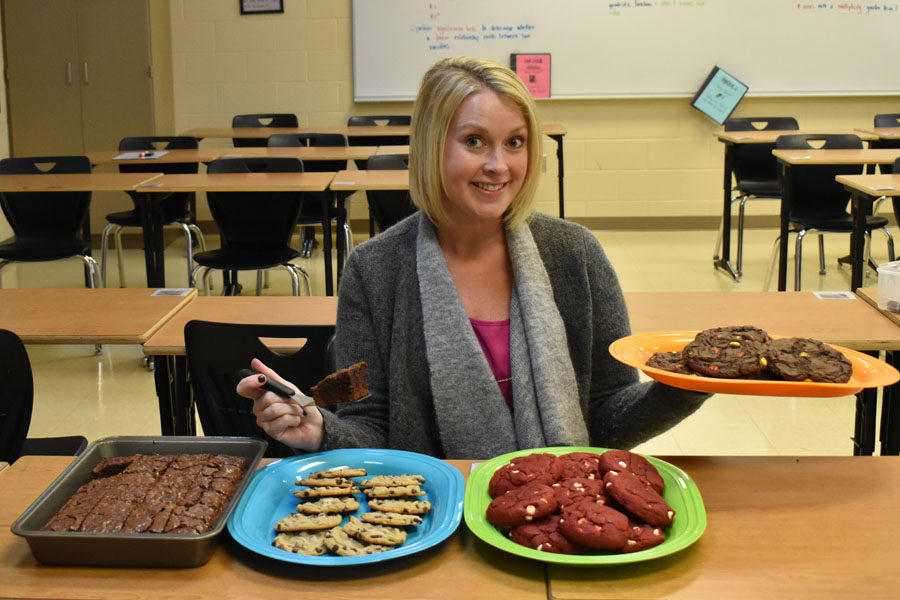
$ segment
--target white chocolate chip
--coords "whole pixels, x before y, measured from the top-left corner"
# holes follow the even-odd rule
[[[534,515],[536,511],[536,509],[534,505],[528,505],[526,508],[526,513],[529,515]]]
[[[637,542],[633,540],[629,540],[625,543],[628,545],[633,545],[637,543]]]
[[[673,511],[668,511],[667,513],[669,521],[670,520],[673,518],[674,514],[674,512]]]
[[[618,461],[619,466],[624,469],[628,468],[627,467],[627,463],[623,461]]]

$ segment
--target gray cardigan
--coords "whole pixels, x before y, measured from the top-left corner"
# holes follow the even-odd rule
[[[420,452],[442,458],[489,458],[482,456],[445,456],[433,410],[416,267],[416,240],[421,214],[417,213],[357,247],[350,255],[341,277],[335,345],[335,354],[339,368],[361,361],[367,362],[371,397],[359,403],[341,405],[333,412],[325,412],[325,437],[323,448],[358,447],[391,448]],[[664,431],[695,411],[707,396],[679,390],[653,382],[639,383],[637,371],[613,359],[608,352],[609,343],[630,333],[627,309],[614,271],[596,238],[582,226],[537,213],[528,223],[552,285],[556,303],[565,326],[571,358],[592,445],[615,448],[630,448]],[[472,413],[468,437],[475,441],[491,435],[495,425]]]

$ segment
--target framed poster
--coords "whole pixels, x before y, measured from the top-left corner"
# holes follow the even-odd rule
[[[240,0],[240,13],[243,14],[280,13],[284,12],[283,0]]]

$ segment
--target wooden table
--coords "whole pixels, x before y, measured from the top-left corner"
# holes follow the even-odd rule
[[[869,127],[865,128],[857,128],[857,132],[862,135],[871,135],[876,136],[876,140],[870,142],[870,147],[896,147],[900,142],[900,127]]]
[[[100,150],[85,153],[93,165],[108,164],[146,164],[150,165],[154,163],[208,163],[220,157],[228,148],[202,148],[200,149],[178,149],[166,150],[164,154],[156,153],[150,157],[131,159],[115,159],[115,157],[130,151],[114,150]]]
[[[164,287],[165,280],[164,265],[163,217],[160,199],[173,192],[246,191],[270,192],[275,191],[321,192],[326,190],[334,174],[327,172],[308,172],[304,173],[277,173],[167,174],[137,187],[136,191],[145,193],[136,195],[142,202],[144,225],[144,246],[149,279]],[[324,228],[323,237],[325,268],[326,294],[334,294],[334,276],[331,264],[332,237],[330,228]],[[327,208],[327,198],[322,197],[323,211]],[[342,245],[338,243],[338,256],[343,256]]]
[[[726,325],[751,325],[759,327],[775,335],[809,337],[861,351],[876,353],[883,350],[888,353],[888,362],[893,363],[892,355],[900,349],[900,326],[886,318],[866,302],[858,299],[820,299],[812,292],[629,292],[625,294],[633,332],[638,333],[661,331],[691,331]],[[877,390],[869,388],[857,394],[853,454],[873,454],[876,440]],[[883,433],[881,453],[897,453],[893,446],[887,447]]]
[[[283,157],[298,158],[304,161],[332,161],[365,160],[375,154],[378,148],[377,146],[318,146],[314,147],[240,147],[232,149],[226,149],[218,158],[257,157]]]
[[[778,291],[786,290],[788,239],[793,191],[790,182],[790,169],[810,165],[863,165],[890,164],[900,156],[900,149],[882,149],[849,150],[845,149],[823,150],[774,150],[773,154],[780,164],[783,172],[784,187],[781,198],[778,274]],[[858,233],[865,231],[865,217],[871,213],[871,203],[860,197],[854,201],[854,224],[851,236],[851,252],[850,257],[852,272],[856,273],[851,275],[851,290],[855,290],[862,283],[864,237]],[[858,176],[838,176],[839,182],[844,177],[860,177]]]
[[[900,173],[888,175],[840,175],[835,178],[851,193],[851,213],[853,217],[853,231],[851,235],[851,290],[855,290],[862,285],[865,266],[864,261],[865,231],[866,217],[872,213],[874,201],[881,197],[895,197],[900,195]],[[893,152],[895,156],[900,156],[900,149],[882,150],[884,152]]]
[[[275,561],[248,551],[225,534],[207,565],[190,569],[151,569],[44,566],[34,561],[26,541],[10,533],[10,525],[69,462],[72,458],[54,457],[24,457],[0,474],[0,596],[23,598],[105,598],[111,600],[141,598],[302,598],[306,600],[333,600],[337,598],[365,598],[369,600],[383,600],[463,598],[467,600],[545,600],[547,592],[543,566],[482,544],[462,525],[450,538],[432,549],[410,556],[350,569],[313,567]],[[467,477],[470,467],[470,461],[449,461]]]
[[[271,324],[319,324],[332,325],[336,323],[337,296],[311,296],[307,297],[281,296],[244,296],[218,297],[204,296],[197,298],[172,318],[144,343],[143,350],[146,355],[156,357],[154,374],[160,407],[172,407],[171,412],[161,412],[162,430],[163,435],[194,435],[196,431],[194,403],[188,377],[188,367],[185,354],[184,327],[189,320],[201,320],[230,323]]]
[[[202,139],[207,137],[222,138],[265,138],[278,133],[341,133],[349,138],[356,137],[372,137],[409,136],[411,127],[407,125],[396,125],[392,126],[348,126],[281,128],[272,128],[268,127],[256,128],[205,127],[191,129],[180,135],[196,137]],[[557,148],[558,172],[558,191],[559,217],[564,219],[564,159],[563,140],[568,131],[563,125],[556,123],[546,123],[541,125],[541,133],[556,141]]]
[[[25,540],[10,533],[10,525],[73,459],[66,457],[25,457],[0,474],[0,596],[22,598],[194,598],[299,597],[312,600],[331,600],[335,598],[508,600],[551,599],[557,600],[682,598],[705,599],[814,598],[821,600],[844,598],[893,599],[900,584],[900,545],[877,542],[896,539],[900,533],[900,459],[893,457],[661,457],[686,471],[696,481],[706,506],[708,526],[700,540],[674,555],[629,565],[571,568],[528,560],[494,549],[470,533],[464,522],[444,543],[423,553],[351,570],[315,568],[272,561],[248,551],[225,535],[208,564],[192,569],[146,569],[48,566],[35,562]],[[470,461],[449,461],[467,477]],[[877,534],[860,523],[875,514]]]
[[[839,130],[752,130],[750,131],[720,131],[713,133],[724,146],[723,190],[724,194],[722,219],[722,245],[720,257],[714,260],[714,267],[724,269],[737,281],[738,275],[731,263],[730,258],[731,211],[733,185],[734,157],[733,153],[735,146],[743,144],[774,144],[780,135],[838,133],[858,135],[862,140],[876,140],[877,136],[859,131]]]

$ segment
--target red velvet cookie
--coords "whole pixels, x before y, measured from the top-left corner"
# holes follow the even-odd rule
[[[511,539],[518,544],[541,551],[566,554],[578,554],[581,550],[578,546],[567,539],[559,530],[560,515],[550,515],[544,519],[519,525],[513,528],[510,533]]]
[[[621,552],[627,553],[635,552],[654,547],[665,541],[665,536],[661,528],[646,524],[632,521],[630,524],[629,538]]]
[[[599,467],[599,455],[587,452],[573,452],[561,455],[560,454],[559,459],[562,463],[562,472],[561,479],[573,477],[584,477],[594,479],[602,479],[602,473]]]
[[[553,490],[550,486],[540,483],[533,482],[513,489],[493,499],[486,510],[486,517],[488,521],[499,527],[514,527],[523,523],[541,519],[556,510],[558,503]]]
[[[564,478],[552,485],[553,490],[561,508],[565,507],[584,498],[587,498],[594,502],[599,502],[606,505],[608,497],[604,489],[604,485],[601,478],[591,479],[584,477],[571,477],[569,478]]]
[[[600,468],[603,473],[613,470],[620,471],[626,470],[632,472],[659,493],[663,492],[665,484],[663,479],[659,472],[647,459],[640,455],[626,450],[609,450],[600,455]]]
[[[489,482],[488,491],[491,497],[495,498],[504,493],[529,483],[541,483],[549,486],[560,479],[562,472],[562,463],[556,455],[542,453],[535,453],[512,459],[509,464],[499,468],[494,474]]]
[[[643,480],[633,473],[626,470],[617,471],[612,469],[606,473],[603,480],[607,493],[626,510],[632,515],[649,524],[657,526],[666,526],[670,525],[674,516],[674,511],[657,491],[645,484]]]
[[[608,506],[594,502],[589,499],[583,499],[568,506],[563,510],[560,525],[560,531],[571,541],[590,548],[605,550],[620,550],[626,545],[629,533],[629,524],[628,517],[622,513]]]

